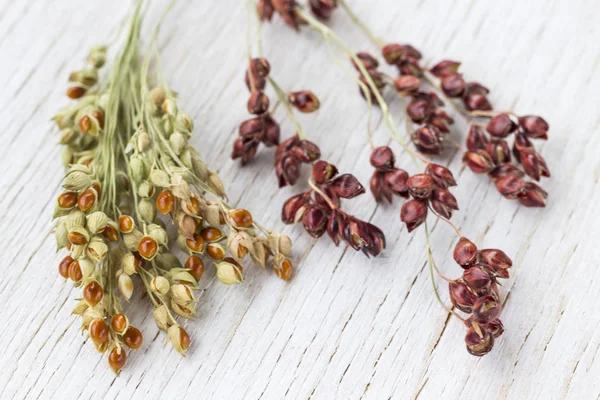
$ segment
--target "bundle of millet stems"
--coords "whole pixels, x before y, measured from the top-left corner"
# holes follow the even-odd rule
[[[478,82],[466,83],[458,70],[459,63],[445,60],[428,69],[420,65],[421,53],[410,45],[386,44],[376,37],[348,6],[344,0],[310,0],[309,5],[314,17],[292,0],[259,0],[255,6],[260,21],[270,21],[274,15],[280,16],[289,26],[298,31],[305,24],[325,39],[337,64],[359,85],[360,93],[368,102],[369,124],[372,105],[379,105],[389,137],[402,147],[422,173],[411,174],[395,166],[395,154],[389,146],[375,146],[370,127],[367,131],[371,152],[370,162],[375,169],[370,182],[370,188],[376,200],[392,202],[395,196],[410,199],[401,206],[400,219],[410,232],[424,224],[427,255],[434,294],[444,308],[463,322],[467,329],[465,340],[467,351],[474,356],[482,356],[490,352],[496,339],[503,334],[504,328],[499,318],[502,306],[498,288],[500,279],[508,279],[512,261],[503,251],[496,249],[479,249],[449,220],[458,208],[458,201],[448,189],[457,184],[452,172],[446,167],[432,162],[427,156],[441,154],[447,144],[463,149],[461,145],[447,138],[453,119],[443,108],[442,96],[470,122],[463,160],[473,172],[487,174],[504,197],[518,200],[527,207],[544,207],[547,193],[535,183],[523,180],[525,174],[536,180],[551,176],[544,160],[534,148],[530,139],[547,139],[548,124],[539,116],[518,116],[512,112],[495,112],[486,95],[490,92]],[[377,45],[387,63],[397,67],[400,73],[395,79],[380,70],[377,58],[366,52],[355,52],[341,37],[319,20],[327,20],[340,4],[355,24]],[[452,256],[463,271],[461,278],[451,279],[442,274],[433,258],[427,221],[429,215],[448,223],[459,237]],[[332,213],[322,212],[315,216],[306,192],[287,200],[283,207],[282,220],[287,223],[302,221],[306,230],[317,238],[322,231],[333,232],[335,237],[340,231],[338,222],[329,218]],[[402,100],[406,102],[406,134],[417,150],[409,147],[394,120],[384,94],[385,87],[391,87]],[[434,274],[448,283],[452,308],[445,306],[437,291]],[[320,160],[314,164],[309,193],[315,190],[315,182],[326,168]],[[513,163],[508,143],[503,139],[514,134]],[[348,69],[339,54],[350,60],[358,76]],[[318,191],[322,199],[329,200],[337,198]],[[333,211],[337,205],[334,201],[325,201]],[[485,127],[479,123],[479,119],[490,119]],[[307,224],[304,219],[320,223]],[[456,310],[469,315],[464,318]]]
[[[103,82],[100,77],[109,49],[108,45],[91,48],[85,68],[71,74],[67,96],[75,101],[53,117],[61,133],[60,143],[65,146],[63,157],[66,173],[55,209],[57,247],[67,253],[58,266],[60,276],[71,280],[82,292],[72,313],[81,316],[81,330],[87,332],[94,347],[101,353],[108,353],[109,367],[118,374],[127,361],[127,349],[139,349],[143,343],[143,333],[129,322],[127,305],[135,290],[141,290],[152,304],[154,320],[177,351],[183,355],[190,345],[190,335],[182,325],[182,321],[196,317],[197,290],[206,267],[215,268],[218,280],[226,285],[242,283],[245,259],[263,268],[271,257],[275,273],[286,281],[292,274],[291,252],[292,246],[289,237],[271,231],[260,225],[247,209],[229,206],[223,183],[217,174],[206,166],[198,153],[188,142],[194,130],[193,119],[178,107],[175,93],[168,87],[161,71],[157,39],[160,24],[173,3],[171,2],[153,32],[144,57],[141,53],[140,32],[146,1],[138,0],[132,14],[126,38],[120,49],[114,44],[116,55]],[[151,89],[150,65],[154,59],[158,70],[158,84]],[[171,245],[174,241],[186,257],[180,261]],[[169,235],[168,230],[176,230],[176,239]]]

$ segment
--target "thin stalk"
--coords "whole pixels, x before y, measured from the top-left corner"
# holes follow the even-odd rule
[[[294,124],[299,138],[302,139],[306,139],[307,137],[306,133],[301,125],[295,117],[293,110],[288,99],[288,97],[275,80],[270,76],[268,78],[269,82],[273,87],[277,95],[279,101],[285,109],[287,114],[290,119]]]
[[[418,165],[416,158],[429,165],[429,160],[408,147],[407,143],[403,139],[389,111],[389,107],[370,75],[363,64],[353,52],[351,48],[331,29],[314,18],[300,8],[296,8],[296,14],[300,17],[314,30],[321,35],[328,41],[332,41],[345,55],[351,59],[367,82],[381,109],[389,136],[401,145],[410,156],[417,167]]]
[[[425,222],[426,242],[426,247],[428,255],[428,259],[430,274],[432,285],[433,290],[436,298],[439,303],[445,310],[453,315],[464,323],[466,323],[466,320],[460,316],[454,311],[446,306],[441,299],[436,286],[434,274],[434,268],[440,277],[441,277],[449,282],[451,281],[438,272],[440,271],[438,270],[434,260],[430,244],[429,232],[427,222]]]
[[[344,9],[351,19],[365,34],[377,47],[382,48],[385,46],[385,42],[380,38],[373,33],[358,17],[350,8],[347,4],[345,0],[338,0],[343,9]]]
[[[432,208],[430,206],[430,209],[434,215],[436,215],[438,218],[446,223],[451,226],[459,237],[463,237],[462,233],[456,225],[448,219],[445,218],[438,213]]]
[[[316,184],[311,177],[308,181],[310,187],[317,193],[323,197],[330,207],[334,210],[338,208],[333,202]]]

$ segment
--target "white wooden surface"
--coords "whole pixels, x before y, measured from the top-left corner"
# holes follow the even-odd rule
[[[198,320],[185,325],[194,337],[189,357],[180,358],[154,326],[147,306],[132,306],[133,323],[143,328],[145,343],[141,350],[131,353],[128,366],[117,379],[78,329],[79,319],[70,315],[78,291],[58,277],[56,264],[64,255],[55,253],[49,218],[62,174],[56,133],[48,120],[55,110],[68,102],[63,96],[69,71],[78,68],[89,47],[114,33],[128,8],[124,1],[0,0],[0,266],[0,398],[269,398],[424,398],[590,399],[600,396],[600,314],[596,308],[600,291],[600,155],[598,105],[600,101],[600,6],[597,1],[530,0],[452,2],[427,0],[416,2],[350,0],[350,4],[386,39],[415,44],[431,60],[447,57],[463,60],[466,75],[491,87],[493,104],[519,112],[543,114],[551,124],[550,140],[541,147],[554,176],[543,184],[550,193],[548,208],[534,211],[502,199],[486,179],[462,170],[457,154],[447,155],[460,180],[456,195],[462,208],[455,219],[462,231],[482,246],[503,248],[514,260],[513,276],[502,289],[508,297],[502,317],[507,330],[491,354],[481,359],[470,357],[463,348],[464,327],[445,313],[433,299],[425,259],[423,231],[409,235],[399,222],[399,205],[377,207],[369,194],[347,203],[350,211],[379,225],[388,237],[388,249],[376,261],[334,246],[326,238],[314,244],[300,228],[282,228],[278,212],[283,201],[298,189],[277,190],[269,154],[262,153],[252,167],[242,169],[228,158],[237,124],[244,119],[247,93],[241,81],[245,51],[245,5],[239,0],[180,0],[164,24],[163,39],[167,78],[182,97],[182,106],[198,120],[194,143],[228,184],[233,204],[243,204],[268,225],[283,229],[295,239],[297,271],[289,284],[257,269],[249,270],[245,284],[238,287],[210,286],[202,296]],[[301,117],[306,129],[322,149],[325,157],[366,184],[371,173],[365,135],[365,107],[354,84],[331,63],[324,43],[313,33],[298,35],[277,22],[265,28],[265,50],[278,80],[289,89],[311,88],[321,97],[324,106],[317,116]],[[438,264],[450,276],[461,274],[450,255],[455,239],[447,225],[435,225],[432,238]],[[371,49],[340,10],[331,25],[359,49]],[[465,123],[456,123],[455,139],[463,138]],[[398,163],[411,170],[412,165],[404,154]],[[376,136],[379,144],[387,142],[383,129]],[[207,271],[206,284],[214,278],[214,271]],[[283,133],[293,133],[288,120]],[[401,105],[394,101],[392,107],[399,114]]]

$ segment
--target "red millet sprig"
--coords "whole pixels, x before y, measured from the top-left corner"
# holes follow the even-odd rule
[[[348,214],[341,209],[341,199],[351,199],[365,193],[365,189],[353,175],[349,174],[338,175],[338,170],[334,165],[320,159],[313,166],[312,176],[308,182],[311,189],[290,198],[285,202],[282,211],[282,221],[287,224],[293,224],[301,221],[308,234],[316,238],[321,237],[326,231],[337,247],[342,240],[355,250],[363,252],[367,257],[379,255],[386,245],[385,237],[382,231],[374,225]]]
[[[403,206],[402,218],[410,232],[425,221],[429,207],[434,214],[452,226],[460,238],[459,245],[468,242],[455,225],[448,220],[453,210],[457,209],[456,199],[446,190],[448,186],[455,184],[452,174],[444,167],[433,164],[408,148],[399,136],[397,128],[388,111],[389,107],[381,95],[379,88],[372,75],[364,65],[364,59],[360,59],[349,50],[347,45],[331,30],[306,14],[297,7],[291,18],[296,21],[303,20],[329,40],[340,47],[346,55],[350,57],[361,74],[359,82],[362,92],[370,104],[373,96],[382,110],[390,136],[404,147],[416,163],[417,158],[426,164],[425,173],[409,177],[405,171],[395,168],[393,155],[390,149],[386,147],[374,148],[372,155],[372,163],[376,170],[371,182],[374,194],[380,200],[384,199],[391,200],[393,195],[405,196],[409,195],[414,198]],[[466,262],[461,259],[462,265],[468,270],[460,280],[451,280],[442,275],[437,268],[431,252],[428,229],[425,223],[430,272],[435,295],[445,309],[459,318],[469,329],[465,339],[469,353],[479,356],[484,355],[492,349],[494,337],[500,336],[503,330],[501,322],[497,318],[501,308],[495,280],[500,277],[509,277],[506,268],[500,268],[483,255],[502,254],[510,265],[510,260],[500,250],[487,250],[482,254],[470,259]],[[472,308],[473,316],[467,319],[462,318],[454,311],[444,306],[437,292],[433,272],[434,268],[440,277],[454,284],[464,284],[467,301],[473,300]],[[298,221],[297,214],[305,205],[307,194],[301,194],[287,201],[288,210],[284,207],[284,219]],[[319,213],[318,224],[313,224],[309,219],[307,230],[312,231],[313,226],[318,226],[317,233],[324,234],[323,219]],[[481,282],[471,282],[469,276],[480,271]],[[457,294],[452,293],[453,301],[457,301]],[[485,284],[483,272],[488,278]]]
[[[245,83],[251,93],[248,103],[248,112],[256,116],[245,121],[239,126],[239,136],[234,142],[232,154],[233,159],[240,158],[243,166],[247,164],[256,154],[261,142],[268,147],[277,146],[274,165],[280,188],[287,185],[294,185],[300,176],[301,163],[311,163],[320,158],[320,150],[318,146],[307,139],[302,127],[295,117],[292,108],[304,113],[311,113],[319,109],[320,103],[316,95],[309,91],[302,91],[285,93],[270,74],[271,67],[267,59],[262,57],[251,58],[250,30],[251,18],[248,18],[248,46],[249,66],[245,75]],[[273,119],[272,115],[279,104],[282,104],[288,116],[296,127],[296,134],[280,144],[280,125]],[[269,111],[269,98],[264,91],[268,82],[277,94],[278,101],[273,108]],[[261,51],[261,39],[260,35],[261,13],[259,16],[257,31],[257,44],[259,55]],[[265,7],[269,6],[272,14],[273,9],[269,2],[259,5],[259,12],[265,13]]]
[[[290,107],[295,107],[299,112],[308,113],[318,110],[320,104],[318,98],[310,91],[293,92],[286,95],[273,78],[269,76],[270,70],[270,63],[263,57],[250,59],[249,66],[245,76],[245,82],[251,94],[247,105],[249,113],[256,116],[245,121],[239,126],[239,136],[233,144],[232,159],[240,158],[244,166],[256,155],[260,142],[269,147],[280,145],[280,126],[272,117],[275,107],[282,103],[297,128],[297,133],[293,138],[306,142],[307,152],[311,154],[304,156],[313,159],[302,162],[310,162],[319,157],[319,149],[313,144],[304,139],[305,134],[301,126],[296,120]],[[273,109],[269,111],[269,98],[264,91],[268,82],[273,86],[279,100]],[[297,177],[290,176],[283,185],[280,180],[280,186],[294,183]],[[277,154],[283,150],[278,147]]]
[[[349,8],[344,0],[338,0],[351,18],[370,39],[380,48],[387,63],[398,67],[400,76],[394,80],[394,85],[399,95],[413,97],[405,110],[413,122],[423,125],[411,134],[411,139],[419,151],[428,154],[439,154],[443,149],[444,139],[442,134],[450,132],[447,125],[454,121],[440,108],[443,104],[435,93],[420,90],[422,77],[440,91],[471,123],[464,160],[471,170],[477,173],[485,173],[494,181],[499,192],[508,199],[518,199],[523,205],[531,207],[544,207],[547,194],[541,187],[532,182],[526,182],[522,179],[525,173],[537,181],[542,177],[549,177],[550,173],[544,159],[535,149],[530,139],[547,139],[548,124],[543,118],[531,115],[519,117],[513,113],[494,111],[487,97],[489,90],[478,82],[466,82],[458,71],[460,63],[447,60],[440,62],[428,71],[419,64],[421,53],[410,45],[386,44],[372,33]],[[473,122],[476,117],[491,118],[486,128],[491,138],[484,133],[483,128]],[[504,139],[514,132],[513,152],[516,163],[512,163],[508,144]],[[459,98],[464,105],[459,106],[453,101]],[[387,83],[383,79],[380,90]],[[371,59],[378,63],[372,56],[367,56]]]
[[[263,58],[250,60],[250,67],[246,75],[246,83],[250,91],[263,93],[263,95],[253,94],[251,97],[265,99],[264,90],[268,81],[272,86],[289,117],[295,125],[297,134],[279,144],[275,154],[275,167],[280,187],[295,184],[300,176],[300,163],[314,163],[312,177],[308,181],[310,189],[287,200],[282,208],[282,219],[284,223],[291,224],[302,221],[304,228],[312,236],[319,239],[326,231],[337,246],[342,240],[356,250],[362,251],[368,256],[377,256],[385,247],[385,237],[380,229],[341,210],[341,198],[350,199],[364,193],[364,188],[354,176],[349,174],[339,175],[335,166],[324,161],[317,161],[320,157],[320,151],[317,145],[307,140],[303,128],[295,118],[292,107],[301,112],[313,112],[319,108],[319,100],[312,92],[303,91],[286,94],[275,80],[269,74],[270,70],[269,63]],[[241,157],[244,164],[244,156],[252,157],[265,134],[261,124],[254,119],[244,122],[240,128],[240,136],[234,145],[233,158]],[[298,29],[299,21],[294,11],[295,3],[268,0],[258,2],[257,11],[258,20],[257,39],[260,54],[260,33],[261,20],[270,20],[276,10],[291,27]],[[267,107],[262,107],[260,115],[266,113]],[[252,140],[253,145],[244,145]],[[249,112],[253,112],[249,101]],[[248,136],[253,139],[244,139]]]
[[[525,174],[537,181],[542,177],[550,177],[550,172],[544,159],[535,149],[530,139],[547,139],[549,126],[542,117],[530,115],[520,117],[510,112],[495,112],[486,97],[487,89],[477,83],[466,83],[458,71],[460,63],[446,60],[439,63],[430,70],[433,75],[440,79],[441,90],[449,100],[460,98],[464,104],[462,112],[471,122],[466,141],[468,151],[464,155],[464,161],[474,173],[486,173],[495,183],[497,190],[507,199],[517,199],[524,205],[530,207],[544,207],[547,194],[540,186],[532,182],[526,182],[522,179]],[[491,117],[485,128],[473,121],[474,117]],[[506,138],[513,134],[512,158]]]

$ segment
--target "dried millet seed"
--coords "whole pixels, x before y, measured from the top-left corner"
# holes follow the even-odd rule
[[[133,326],[129,326],[129,327],[123,336],[123,342],[129,347],[133,349],[139,349],[143,342],[143,336],[140,330]]]
[[[196,281],[200,281],[203,275],[205,267],[202,259],[194,255],[190,255],[187,259],[185,263],[185,268],[189,270],[190,274],[193,276]],[[208,253],[208,248],[207,251]]]
[[[116,347],[113,347],[108,356],[108,361],[109,365],[113,372],[117,373],[125,366],[127,359],[127,355],[125,349]]]

